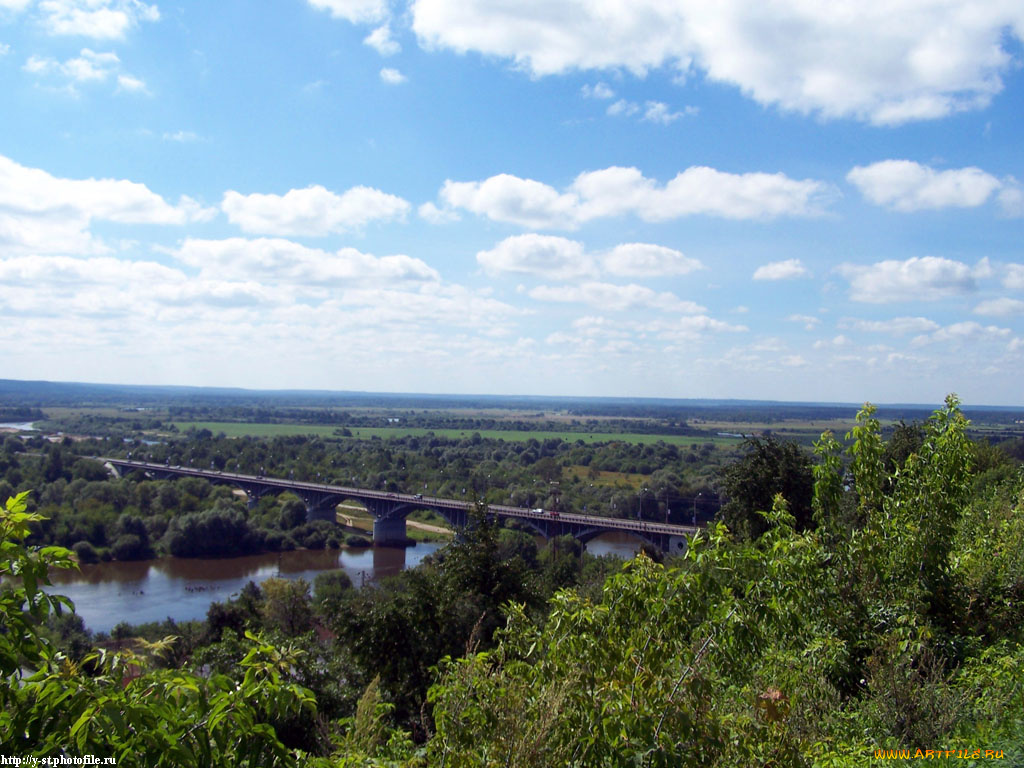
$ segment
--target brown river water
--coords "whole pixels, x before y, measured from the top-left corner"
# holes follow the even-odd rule
[[[345,570],[357,587],[417,565],[427,556],[446,545],[442,542],[419,542],[410,548],[377,548],[338,550],[303,550],[219,559],[176,558],[170,557],[138,562],[112,562],[81,566],[81,571],[55,571],[51,575],[54,586],[46,591],[70,597],[89,630],[107,632],[122,621],[136,624],[172,618],[181,621],[205,618],[210,602],[227,600],[236,595],[250,580],[259,583],[268,578],[304,579],[311,584],[319,572],[339,568]],[[631,557],[639,549],[639,542],[625,533],[603,534],[587,544],[587,551],[595,555],[612,554],[625,558]]]

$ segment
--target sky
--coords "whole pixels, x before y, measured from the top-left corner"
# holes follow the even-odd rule
[[[1024,6],[1019,0],[867,0],[827,3],[750,0],[289,0],[190,2],[123,0],[0,0],[0,378],[70,381],[408,392],[937,403],[954,391],[969,405],[1024,405]]]

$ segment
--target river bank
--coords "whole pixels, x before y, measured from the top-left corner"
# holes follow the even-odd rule
[[[250,581],[259,583],[269,578],[304,579],[311,583],[319,572],[336,569],[344,570],[357,588],[418,565],[428,556],[446,546],[444,541],[419,541],[406,548],[381,547],[334,550],[298,550],[219,559],[166,557],[145,561],[114,561],[81,566],[81,571],[55,571],[51,573],[52,586],[46,591],[69,596],[88,628],[96,632],[108,632],[123,621],[135,624],[171,619],[183,621],[205,618],[210,603],[230,599]],[[587,551],[595,555],[613,554],[626,559],[637,551],[639,541],[623,534],[607,534],[588,542]]]

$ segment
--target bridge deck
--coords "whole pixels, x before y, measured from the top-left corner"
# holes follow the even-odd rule
[[[312,493],[419,507],[467,512],[475,506],[472,502],[417,494],[405,494],[354,487],[203,469],[105,457],[93,457],[120,469],[147,471],[203,478],[217,482],[245,486],[261,486],[297,492],[301,495]],[[699,527],[600,516],[531,509],[513,506],[490,504],[487,511],[498,516],[541,521],[556,520],[561,523],[611,531],[623,531],[637,534],[680,537],[694,534]]]

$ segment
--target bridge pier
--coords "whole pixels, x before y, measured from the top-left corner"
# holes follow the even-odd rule
[[[386,546],[405,545],[407,541],[406,528],[406,522],[404,517],[388,517],[386,518],[376,518],[373,527],[373,542],[375,546]]]
[[[306,501],[306,513],[307,521],[321,520],[325,520],[332,523],[337,523],[337,513],[338,501],[335,497],[330,499],[313,502]]]

